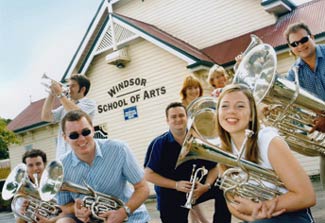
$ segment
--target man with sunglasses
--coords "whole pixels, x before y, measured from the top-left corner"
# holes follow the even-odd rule
[[[91,83],[87,77],[83,75],[76,74],[71,76],[69,80],[69,96],[65,95],[62,88],[61,84],[57,82],[53,81],[50,87],[51,91],[49,95],[46,99],[43,105],[41,117],[42,120],[45,121],[56,123],[60,122],[61,120],[67,112],[72,110],[79,109],[83,110],[93,118],[95,114],[96,110],[96,103],[94,100],[84,97],[88,94],[90,87]],[[59,159],[66,153],[70,150],[69,146],[65,142],[62,136],[61,128],[59,128],[57,140],[56,159]],[[53,110],[55,103],[55,99],[59,99],[61,106]]]
[[[314,37],[311,33],[310,29],[306,24],[302,23],[296,23],[289,26],[286,30],[284,34],[289,46],[292,53],[297,57],[298,57],[293,66],[298,66],[298,71],[299,83],[301,87],[314,94],[321,99],[325,101],[325,45],[316,45]],[[295,75],[291,68],[288,73],[288,80],[295,81]],[[325,125],[324,127],[323,131],[325,131]]]
[[[298,68],[299,85],[306,90],[312,93],[317,97],[325,101],[325,45],[317,45],[313,36],[308,26],[304,23],[300,22],[289,25],[284,33],[284,35],[287,41],[291,51],[298,58],[293,65]],[[314,120],[314,125],[311,131],[312,132],[316,130],[323,132],[325,132],[325,119],[324,114]],[[320,169],[320,173],[323,186],[325,189],[325,181],[322,176],[325,176],[325,158],[321,156]],[[287,80],[295,81],[295,74],[292,68],[288,72]]]
[[[94,139],[94,130],[90,116],[80,110],[75,110],[67,113],[62,120],[61,123],[64,139],[71,146],[72,150],[63,157],[62,161],[64,169],[64,181],[71,182],[78,185],[84,186],[84,182],[88,184],[95,191],[118,198],[125,203],[124,207],[114,210],[103,211],[101,217],[106,218],[105,222],[122,222],[127,218],[129,223],[143,223],[149,221],[149,216],[145,207],[143,204],[149,194],[149,188],[144,178],[144,173],[136,161],[134,156],[126,144],[120,141],[108,139]],[[92,222],[90,209],[83,206],[83,202],[80,200],[84,195],[76,193],[61,191],[57,197],[59,205],[61,205],[64,213],[68,213],[64,217],[59,219],[56,223],[67,223]]]

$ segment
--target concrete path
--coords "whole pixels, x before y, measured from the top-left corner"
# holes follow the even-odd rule
[[[322,189],[320,184],[319,179],[317,179],[313,181],[314,188],[316,192],[317,196],[317,205],[311,208],[312,212],[313,215],[317,223],[325,223],[325,190]],[[149,223],[158,223],[160,222],[159,213],[156,209],[156,204],[155,200],[148,200],[146,203],[147,208],[150,214],[152,219]],[[12,213],[4,212],[0,212],[0,223],[15,223],[14,217]],[[208,218],[212,219],[213,211],[214,208],[213,201],[208,201],[202,204],[205,213]],[[233,218],[232,223],[239,223],[238,219]]]

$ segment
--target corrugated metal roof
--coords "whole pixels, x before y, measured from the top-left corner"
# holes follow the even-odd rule
[[[310,27],[311,31],[316,37],[324,34],[325,30],[325,21],[324,17],[325,7],[325,0],[316,0],[300,6],[293,11],[279,18],[275,24],[235,38],[233,39],[222,42],[204,49],[201,51],[209,56],[214,60],[220,65],[230,64],[238,54],[244,51],[250,42],[250,34],[254,34],[261,38],[263,42],[272,45],[276,49],[281,49],[287,47],[285,37],[284,39],[283,33],[289,24],[302,21],[306,23]]]
[[[26,129],[33,126],[37,126],[43,124],[47,124],[41,120],[41,114],[43,103],[44,105],[45,98],[42,99],[34,102],[33,102],[11,121],[7,126],[9,130],[17,132],[23,129]],[[55,101],[55,108],[59,106],[60,104],[59,100],[57,98]]]

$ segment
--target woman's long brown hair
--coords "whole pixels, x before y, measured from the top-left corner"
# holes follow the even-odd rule
[[[246,147],[245,159],[246,159],[255,163],[259,163],[259,150],[257,144],[258,136],[258,132],[260,128],[257,113],[257,109],[255,101],[253,95],[249,89],[246,85],[238,84],[230,84],[225,87],[219,97],[216,110],[216,120],[217,118],[216,126],[219,136],[221,140],[221,145],[222,149],[228,152],[232,153],[231,140],[230,134],[220,126],[219,122],[218,111],[219,111],[220,103],[222,99],[225,95],[230,93],[239,91],[244,93],[248,99],[250,104],[250,111],[251,116],[248,128],[253,131],[254,134],[248,139]]]

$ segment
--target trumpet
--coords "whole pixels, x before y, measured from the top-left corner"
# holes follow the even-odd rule
[[[38,222],[38,216],[42,216],[42,217],[47,219],[51,219],[58,216],[62,211],[58,205],[54,202],[44,202],[40,200],[39,194],[37,188],[37,173],[34,177],[36,182],[34,185],[29,179],[27,173],[25,164],[21,163],[14,168],[11,172],[6,180],[2,190],[2,198],[7,201],[13,197],[11,204],[11,208],[15,215],[28,222]]]
[[[192,207],[192,204],[195,203],[195,199],[193,199],[193,196],[196,182],[200,182],[203,178],[208,172],[208,171],[204,166],[200,168],[196,169],[196,164],[193,164],[192,172],[191,176],[190,181],[192,184],[190,192],[189,191],[186,195],[187,200],[185,204],[182,207],[189,209],[193,208]],[[200,173],[200,178],[199,176]]]
[[[50,94],[52,94],[53,93],[51,89],[52,84],[56,82],[57,83],[59,83],[62,88],[62,91],[65,96],[69,98],[70,96],[70,91],[68,83],[63,83],[55,81],[54,79],[49,77],[46,73],[44,73],[41,78],[44,82],[41,82],[42,85],[45,86],[45,91]]]
[[[62,162],[54,160],[47,166],[42,175],[40,182],[39,193],[42,200],[47,201],[52,199],[58,192],[63,191],[67,191],[81,194],[85,195],[82,200],[83,202],[83,206],[90,209],[92,214],[91,217],[92,222],[103,222],[106,220],[98,215],[102,213],[111,210],[116,210],[125,206],[123,201],[115,197],[98,192],[94,191],[90,186],[85,183],[86,187],[81,186],[70,182],[63,182],[64,172]],[[127,222],[127,219],[123,220]]]

